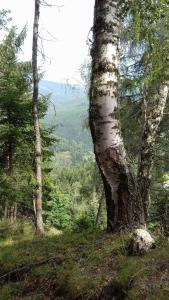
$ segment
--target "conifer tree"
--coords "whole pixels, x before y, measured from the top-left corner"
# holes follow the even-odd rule
[[[20,34],[17,34],[15,28],[12,28],[6,38],[0,45],[0,87],[1,91],[0,98],[0,164],[1,174],[0,178],[1,184],[1,188],[0,192],[1,196],[2,206],[4,210],[4,214],[12,221],[16,218],[16,211],[17,203],[21,195],[19,191],[22,185],[21,174],[21,165],[23,166],[22,170],[30,165],[31,141],[29,137],[32,130],[31,100],[30,95],[31,62],[26,62],[22,63],[18,61],[18,54],[24,40],[26,32],[25,28]]]

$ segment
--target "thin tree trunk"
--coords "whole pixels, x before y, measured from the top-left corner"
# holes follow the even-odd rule
[[[138,179],[137,177],[139,192],[143,202],[146,223],[148,218],[148,209],[150,201],[150,188],[152,176],[152,172],[154,157],[154,149],[157,132],[159,128],[161,120],[162,120],[166,103],[168,92],[168,82],[166,82],[161,85],[158,93],[154,96],[149,97],[149,93],[146,93],[142,103],[142,130],[138,161]]]
[[[33,79],[33,120],[34,124],[35,144],[35,175],[37,184],[35,194],[35,202],[36,212],[35,216],[36,220],[36,230],[37,234],[43,234],[44,232],[43,220],[42,213],[42,178],[41,161],[42,157],[41,150],[41,139],[40,128],[38,110],[38,98],[39,88],[38,69],[37,64],[38,42],[38,34],[39,24],[40,4],[40,0],[35,0],[35,12],[34,16],[33,35],[33,42],[32,57]]]
[[[17,218],[17,202],[15,202],[14,205],[13,217],[13,221],[16,222]]]
[[[4,218],[7,219],[8,210],[7,205],[5,202],[4,213]]]
[[[99,200],[99,205],[96,218],[96,225],[100,225],[101,223],[102,211],[104,200],[104,191],[103,191]]]
[[[13,144],[11,138],[9,137],[7,145],[7,149],[6,166],[6,174],[10,177],[14,176],[13,175]],[[16,201],[12,201],[12,204],[11,202],[9,206],[7,202],[5,205],[4,217],[12,224],[16,222],[17,216],[17,203]],[[11,113],[9,109],[8,112],[8,119],[9,127],[10,129],[11,119]]]
[[[14,224],[16,222],[17,214],[17,203],[15,202],[14,204],[7,208],[7,218],[11,224]]]
[[[92,69],[90,95],[90,107],[89,111],[90,125],[94,146],[94,151],[104,184],[107,209],[107,230],[112,232],[129,229],[130,230],[136,227],[144,226],[145,222],[143,209],[131,171],[129,162],[127,158],[122,139],[120,129],[118,109],[118,89],[117,85],[118,81],[119,65],[119,30],[120,26],[119,17],[119,9],[117,1],[103,0],[95,0],[94,24],[93,31],[94,38],[93,47],[91,52],[92,58]]]
[[[92,198],[91,203],[93,208],[96,208],[97,206],[97,196],[96,187],[97,186],[93,185]]]
[[[165,205],[165,209],[163,219],[163,225],[164,235],[168,237],[169,235],[169,205],[167,202]]]
[[[34,194],[33,203],[34,216],[36,216],[36,209],[35,200],[35,196]]]

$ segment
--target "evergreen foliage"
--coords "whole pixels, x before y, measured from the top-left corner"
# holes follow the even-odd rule
[[[19,62],[18,55],[21,50],[26,34],[26,27],[18,35],[15,28],[13,27],[0,45],[0,87],[1,91],[0,100],[0,182],[1,210],[1,216],[4,215],[16,202],[18,205],[18,213],[33,218],[33,195],[36,184],[34,176],[34,166],[33,149],[34,141],[32,115],[32,105],[31,101],[32,87],[32,71],[31,62]],[[49,170],[48,164],[53,154],[51,147],[57,140],[52,134],[52,129],[46,128],[41,126],[42,136],[44,179],[45,182],[45,176],[49,176],[50,168]],[[44,119],[48,105],[48,97],[42,96],[39,102],[40,117]],[[46,201],[48,196],[47,188],[45,189]]]

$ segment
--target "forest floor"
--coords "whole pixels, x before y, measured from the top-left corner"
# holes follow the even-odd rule
[[[64,299],[74,300],[117,299],[164,300],[169,300],[169,241],[163,239],[159,237],[156,242],[157,246],[146,255],[138,257],[131,257],[127,256],[126,249],[129,237],[125,235],[117,235],[111,236],[102,231],[74,233],[67,232],[63,233],[59,231],[52,229],[48,231],[45,237],[39,238],[35,237],[29,224],[18,224],[14,228],[0,226],[0,300],[21,299]]]

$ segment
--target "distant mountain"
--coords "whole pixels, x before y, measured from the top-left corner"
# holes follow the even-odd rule
[[[43,80],[41,80],[39,85],[40,91],[41,94],[46,95],[51,94],[51,97],[55,105],[63,104],[65,103],[74,101],[76,97],[86,97],[84,89],[81,86],[77,85],[71,85],[67,83],[60,83]]]
[[[88,129],[84,128],[84,124],[88,118],[88,99],[86,94],[84,90],[81,86],[75,85],[71,85],[62,83],[58,83],[49,81],[43,81],[43,79],[40,83],[40,93],[44,95],[50,94],[50,103],[47,115],[45,119],[45,123],[49,126],[55,126],[55,132],[57,136],[61,137],[64,141],[65,151],[70,151],[69,146],[72,150],[72,144],[74,148],[77,143],[77,149],[79,149],[79,144],[83,150],[84,148],[84,152],[92,149],[91,137]]]

